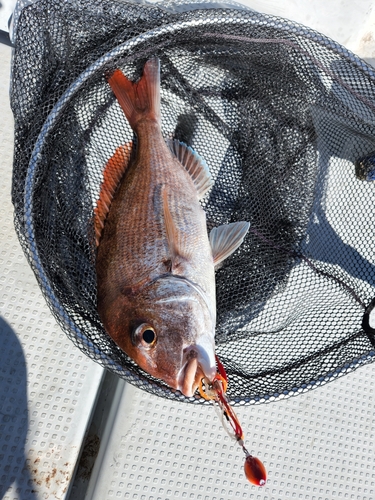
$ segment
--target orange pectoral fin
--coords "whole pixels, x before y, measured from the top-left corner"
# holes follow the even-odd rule
[[[129,164],[133,145],[132,140],[130,142],[117,148],[113,156],[108,160],[103,173],[103,179],[97,204],[94,210],[94,222],[96,246],[98,246],[104,226],[105,220],[108,214],[113,197],[118,186]]]
[[[183,235],[182,231],[177,227],[174,220],[169,208],[168,199],[168,195],[167,190],[165,187],[162,194],[163,200],[163,208],[165,228],[172,266],[172,273],[178,265],[178,261],[182,259],[191,259],[191,250],[188,246],[187,240]]]

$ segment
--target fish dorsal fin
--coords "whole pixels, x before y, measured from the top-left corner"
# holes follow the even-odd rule
[[[130,142],[117,148],[112,157],[108,160],[103,173],[103,179],[97,204],[94,210],[94,222],[96,246],[98,246],[104,226],[105,220],[108,214],[113,197],[118,186],[129,164],[132,151],[132,140]]]
[[[250,227],[250,222],[241,221],[220,226],[212,229],[209,237],[215,266],[219,264],[233,253],[242,243]]]
[[[196,187],[199,199],[203,197],[213,184],[213,181],[208,167],[206,163],[193,149],[176,139],[169,139],[167,144],[171,151],[185,168],[190,175]]]
[[[178,230],[169,208],[167,188],[164,188],[162,193],[163,199],[163,208],[164,218],[166,230],[167,240],[170,254],[171,266],[171,271],[176,270],[176,269],[181,261],[190,258],[190,253],[186,246],[183,236],[182,232]]]

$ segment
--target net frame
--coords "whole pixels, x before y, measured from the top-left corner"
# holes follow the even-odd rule
[[[286,36],[298,36],[305,43],[312,42],[318,46],[324,46],[361,71],[373,86],[375,79],[375,75],[372,69],[351,53],[334,42],[315,32],[294,23],[270,16],[247,12],[241,15],[233,9],[201,10],[196,13],[192,13],[189,20],[174,20],[142,33],[125,41],[97,59],[83,71],[63,93],[54,104],[42,126],[33,148],[25,179],[23,207],[16,198],[16,193],[20,186],[14,186],[14,200],[16,208],[16,224],[24,250],[35,273],[44,295],[58,322],[78,347],[93,359],[132,383],[150,392],[166,397],[197,403],[205,403],[199,396],[187,398],[158,381],[141,372],[129,359],[125,365],[120,363],[107,353],[103,352],[72,319],[60,302],[55,292],[55,286],[48,277],[38,250],[38,238],[35,232],[35,222],[34,203],[36,175],[44,154],[43,149],[49,135],[71,101],[81,90],[87,82],[99,73],[104,74],[116,59],[125,65],[140,56],[137,49],[150,42],[153,48],[145,51],[149,53],[158,50],[158,40],[167,37],[172,45],[176,40],[187,39],[192,29],[209,28],[214,30],[223,25],[228,32],[224,36],[228,42],[233,41],[251,43],[251,37],[231,33],[231,27],[260,26],[266,25]],[[232,404],[251,404],[275,400],[305,391],[327,382],[373,360],[374,354],[373,330],[370,326],[369,317],[372,305],[368,309],[369,297],[358,298],[364,314],[364,319],[358,331],[361,335],[369,340],[368,350],[361,355],[347,359],[339,366],[311,380],[267,393],[261,391],[244,394],[229,393]],[[375,108],[368,99],[355,92],[343,80],[339,83],[351,96],[373,112]],[[281,35],[278,39],[263,40],[265,44],[284,43],[292,47],[292,40],[283,40]],[[237,382],[232,371],[227,369],[231,386]],[[311,62],[318,68],[322,69],[319,60],[309,55]],[[261,377],[276,376],[277,370],[262,373]],[[223,39],[223,34],[211,32],[210,37]],[[221,346],[225,346],[226,340],[222,338],[218,346],[219,357]],[[16,109],[16,99],[13,93],[13,109]],[[348,286],[349,295],[356,288]],[[203,13],[208,17],[196,18]],[[165,40],[160,46],[166,47]],[[263,234],[259,237],[268,240]],[[338,77],[334,76],[335,81],[339,81]],[[311,353],[312,361],[315,353]],[[298,48],[303,53],[305,49]],[[301,255],[296,258],[304,259]],[[319,272],[324,273],[323,267]]]

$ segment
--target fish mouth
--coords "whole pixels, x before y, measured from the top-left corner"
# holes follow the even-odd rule
[[[188,348],[184,351],[184,356],[187,360],[180,371],[177,388],[181,393],[187,397],[192,397],[197,389],[201,379],[205,378],[211,381],[214,379],[216,372],[216,368],[215,353],[211,341],[208,346],[206,341]]]
[[[199,378],[203,378],[203,373],[199,367],[197,358],[193,358],[187,362],[184,367],[182,372],[182,380],[178,384],[178,388],[182,394],[188,397],[192,397],[196,390],[198,386],[196,379],[198,378],[198,384],[199,382]]]

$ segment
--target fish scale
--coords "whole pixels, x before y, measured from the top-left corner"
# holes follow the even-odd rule
[[[116,258],[109,269],[112,270],[110,280],[121,281],[122,286],[131,285],[139,281],[139,277],[148,274],[151,280],[166,272],[164,262],[170,258],[163,217],[162,190],[166,189],[169,204],[176,227],[182,231],[184,240],[191,240],[183,245],[194,250],[191,260],[178,272],[194,280],[194,274],[199,273],[203,281],[202,287],[207,292],[210,280],[207,274],[207,259],[213,259],[208,240],[204,212],[200,207],[193,183],[184,169],[173,157],[156,130],[154,134],[146,130],[145,135],[140,131],[138,137],[139,155],[113,200],[111,209],[106,223],[115,229],[115,237],[112,230],[108,235],[105,227],[100,252],[112,252],[116,254]],[[117,264],[118,258],[128,264],[119,271]],[[150,144],[160,143],[160,148],[154,146],[150,149]],[[146,156],[143,151],[150,152]],[[182,184],[184,189],[178,189]]]

